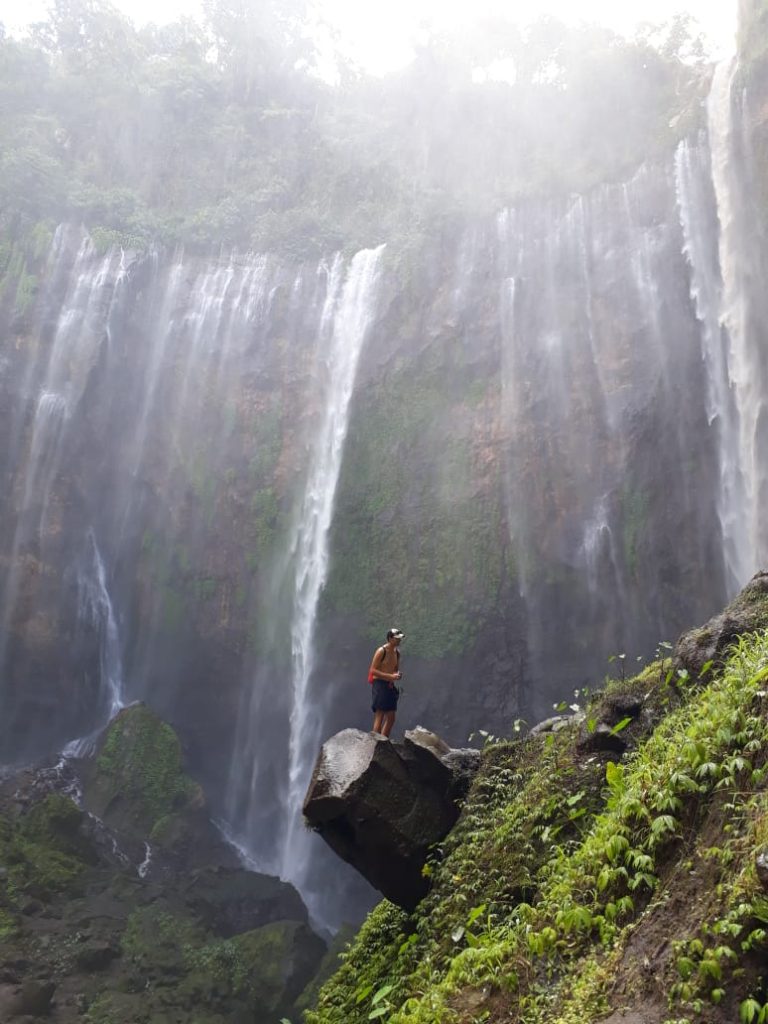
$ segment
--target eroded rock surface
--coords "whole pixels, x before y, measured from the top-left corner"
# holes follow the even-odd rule
[[[687,670],[693,678],[698,678],[708,663],[717,668],[721,667],[726,659],[729,647],[741,635],[768,627],[768,571],[759,571],[734,600],[720,613],[712,618],[704,625],[684,633],[679,639],[674,652],[676,667]]]
[[[304,804],[304,817],[342,859],[356,868],[382,894],[404,909],[412,909],[426,892],[429,884],[422,871],[430,846],[446,836],[458,817],[460,803],[480,762],[479,750],[453,750],[434,734],[420,727],[406,733],[403,743],[396,743],[376,734],[348,728],[327,740],[320,753]]]

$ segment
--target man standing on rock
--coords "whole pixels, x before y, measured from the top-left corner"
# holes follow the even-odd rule
[[[372,709],[374,713],[373,732],[389,737],[395,721],[397,705],[400,693],[395,683],[403,677],[399,669],[400,657],[399,645],[405,637],[401,630],[393,628],[387,632],[385,645],[375,650],[367,680],[372,684]]]

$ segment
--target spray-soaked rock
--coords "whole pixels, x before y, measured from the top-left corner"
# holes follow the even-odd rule
[[[304,817],[342,859],[351,864],[381,893],[404,909],[412,909],[427,891],[428,883],[422,871],[430,847],[448,833],[458,817],[460,799],[464,796],[481,759],[479,750],[453,750],[434,734],[419,728],[406,733],[404,743],[395,743],[376,734],[348,728],[327,740],[320,753],[304,804]]]
[[[758,880],[764,891],[768,891],[768,851],[762,850],[755,856],[755,868]]]
[[[694,679],[700,676],[707,664],[719,669],[726,659],[729,647],[741,635],[768,627],[768,572],[762,571],[757,573],[735,599],[720,613],[712,618],[703,626],[691,630],[681,636],[674,651],[675,668],[687,670]]]

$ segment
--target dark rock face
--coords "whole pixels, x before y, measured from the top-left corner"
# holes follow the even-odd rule
[[[443,838],[454,824],[459,814],[458,801],[464,796],[481,759],[479,750],[451,750],[437,735],[420,728],[406,733],[404,743],[395,743],[376,734],[347,728],[323,744],[304,804],[305,819],[343,860],[351,864],[388,899],[406,909],[412,909],[427,892],[428,883],[422,872],[429,847]]]
[[[0,1019],[5,1020],[32,1017],[36,1018],[46,1016],[50,1013],[52,999],[56,988],[52,982],[47,981],[27,980],[18,986],[4,985],[0,987]]]
[[[598,713],[595,717],[587,717],[582,721],[577,746],[578,751],[582,753],[602,752],[623,755],[629,747],[633,737],[637,737],[638,729],[633,727],[639,724],[640,735],[650,724],[650,716],[644,709],[644,700],[641,694],[631,691],[624,692],[620,690],[603,697],[599,704]]]
[[[290,885],[274,877],[236,869],[217,867],[197,872],[190,881],[186,891],[188,901],[207,928],[226,938],[277,921],[307,922],[307,911],[297,891]]]
[[[706,664],[710,662],[716,667],[720,667],[726,659],[728,648],[740,635],[768,627],[768,571],[762,571],[757,573],[731,604],[704,625],[684,633],[678,641],[674,654],[675,668],[687,670],[693,678],[698,678]]]
[[[142,704],[122,710],[104,733],[92,758],[10,773],[0,780],[0,1022],[49,1019],[57,1024],[75,1024],[87,1014],[89,1020],[167,1021],[170,1007],[175,1024],[269,1021],[296,1016],[294,1002],[312,980],[326,953],[326,944],[310,928],[306,909],[296,889],[277,878],[245,870],[207,817],[203,791],[185,774],[177,735]]]
[[[768,854],[764,851],[762,851],[755,856],[755,868],[758,879],[764,891],[768,891]]]

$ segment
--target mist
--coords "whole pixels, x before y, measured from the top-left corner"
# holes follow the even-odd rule
[[[487,4],[470,19],[465,6],[391,8],[395,40],[357,24],[342,4],[204,2],[200,10],[121,8],[94,0],[56,0],[47,11],[8,11],[0,43],[0,764],[8,780],[27,768],[102,824],[135,874],[171,888],[215,849],[217,871],[276,880],[315,971],[322,940],[370,908],[375,893],[301,824],[302,799],[323,741],[345,727],[370,730],[368,664],[393,624],[407,634],[398,730],[423,724],[457,747],[479,730],[502,738],[536,723],[622,666],[644,664],[683,630],[715,613],[766,560],[768,540],[762,509],[766,492],[764,224],[759,38],[743,28],[735,39],[729,11],[700,24],[688,13],[637,25],[632,10],[611,24],[596,6],[575,17],[552,8],[528,19]],[[145,712],[194,784],[158,767],[176,786],[162,818],[123,810],[132,787],[88,786]],[[268,1012],[292,1013],[308,974]]]

